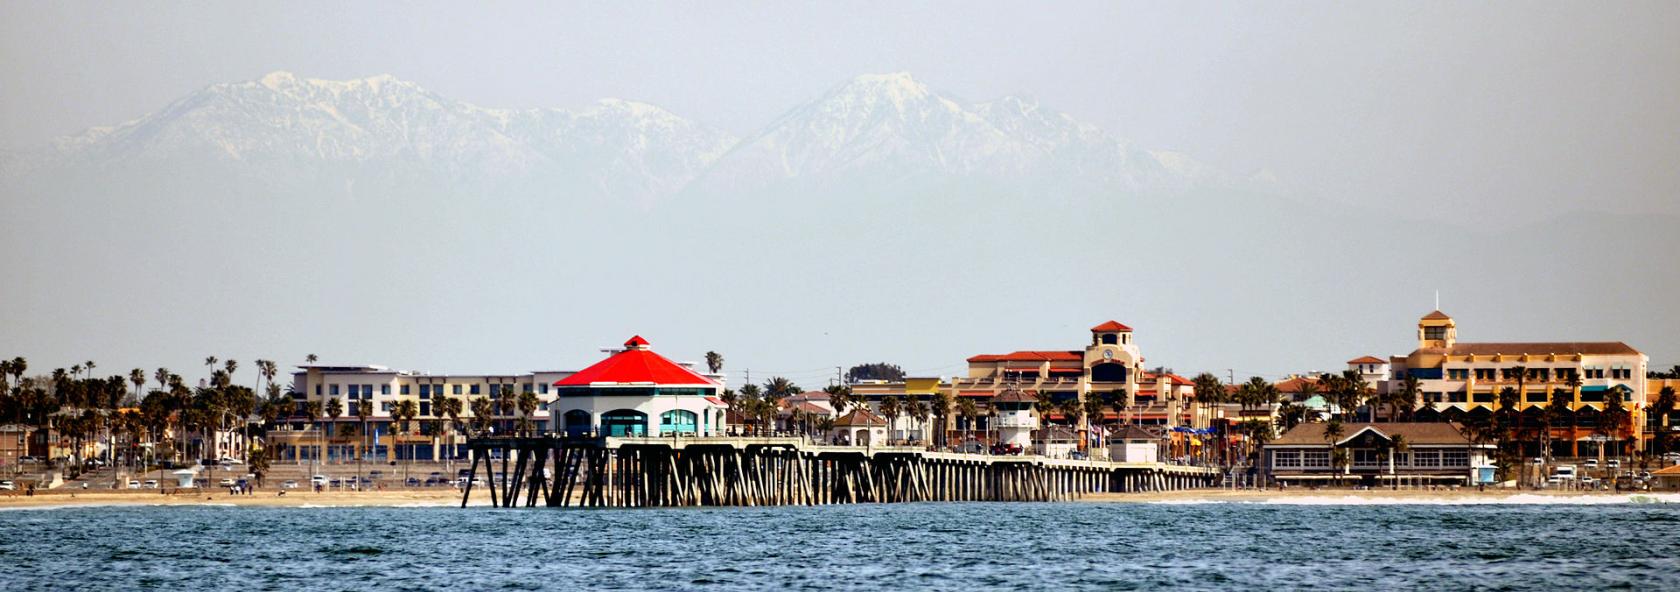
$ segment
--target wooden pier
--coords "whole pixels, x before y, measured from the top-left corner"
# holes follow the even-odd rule
[[[659,438],[615,437],[583,439],[540,437],[536,438],[479,438],[467,443],[473,458],[461,505],[465,507],[477,489],[495,507],[555,507],[600,507],[755,506],[946,501],[1059,501],[1075,499],[1088,493],[1162,491],[1219,486],[1220,475],[1216,469],[1155,463],[1129,463],[932,452],[916,447],[861,447],[821,445],[799,438]]]

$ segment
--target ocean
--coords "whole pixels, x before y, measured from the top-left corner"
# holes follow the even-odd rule
[[[1325,498],[1287,503],[948,503],[806,507],[614,510],[415,507],[297,508],[109,506],[0,511],[0,583],[11,589],[54,590],[133,589],[194,590],[367,589],[964,590],[1278,590],[1429,589],[1433,590],[1680,589],[1680,503],[1585,504],[1521,503],[1463,505],[1341,502]]]

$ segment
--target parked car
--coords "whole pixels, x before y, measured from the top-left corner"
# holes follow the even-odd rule
[[[129,480],[126,485],[126,488],[132,490],[137,490],[141,488],[141,482],[137,480]]]
[[[281,489],[296,489],[299,487],[299,483],[295,480],[287,480],[281,483]]]
[[[409,487],[416,487],[420,486],[421,482],[419,478],[415,477],[410,477],[405,480],[405,485]]]
[[[14,482],[9,480],[0,481],[0,490],[7,491],[16,491],[16,486]]]
[[[1588,459],[1583,463],[1585,467],[1590,469],[1594,469],[1598,468],[1599,464],[1596,459]]]
[[[143,482],[143,488],[150,489],[159,489],[159,482],[156,480],[147,480]]]
[[[313,475],[310,481],[312,487],[323,487],[328,485],[329,481],[327,477],[323,475]]]
[[[232,487],[236,485],[235,479],[229,478],[222,478],[218,483],[219,486],[224,487]]]
[[[1605,466],[1609,469],[1616,469],[1620,468],[1621,464],[1619,460],[1612,459],[1607,461]]]
[[[379,479],[383,477],[383,472],[380,470],[372,470],[368,472],[368,477],[375,479]]]

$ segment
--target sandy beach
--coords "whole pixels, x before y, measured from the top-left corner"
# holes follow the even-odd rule
[[[120,491],[78,490],[38,491],[31,497],[20,493],[0,496],[0,509],[38,507],[135,505],[153,506],[166,505],[203,505],[207,504],[262,507],[427,506],[459,506],[461,493],[453,488],[432,489],[399,489],[358,492],[349,491],[317,493],[305,490],[287,490],[284,496],[273,490],[261,491],[248,495],[230,495],[224,490],[165,494],[154,490],[128,490]],[[475,491],[471,505],[489,505],[488,496]]]

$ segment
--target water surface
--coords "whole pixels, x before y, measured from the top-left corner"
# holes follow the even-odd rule
[[[8,585],[26,589],[635,589],[850,590],[905,589],[1160,589],[1596,589],[1633,586],[1648,590],[1680,590],[1680,504],[1557,505],[1478,505],[1048,504],[951,503],[777,508],[642,510],[377,508],[94,507],[0,512],[0,565],[6,565]]]

